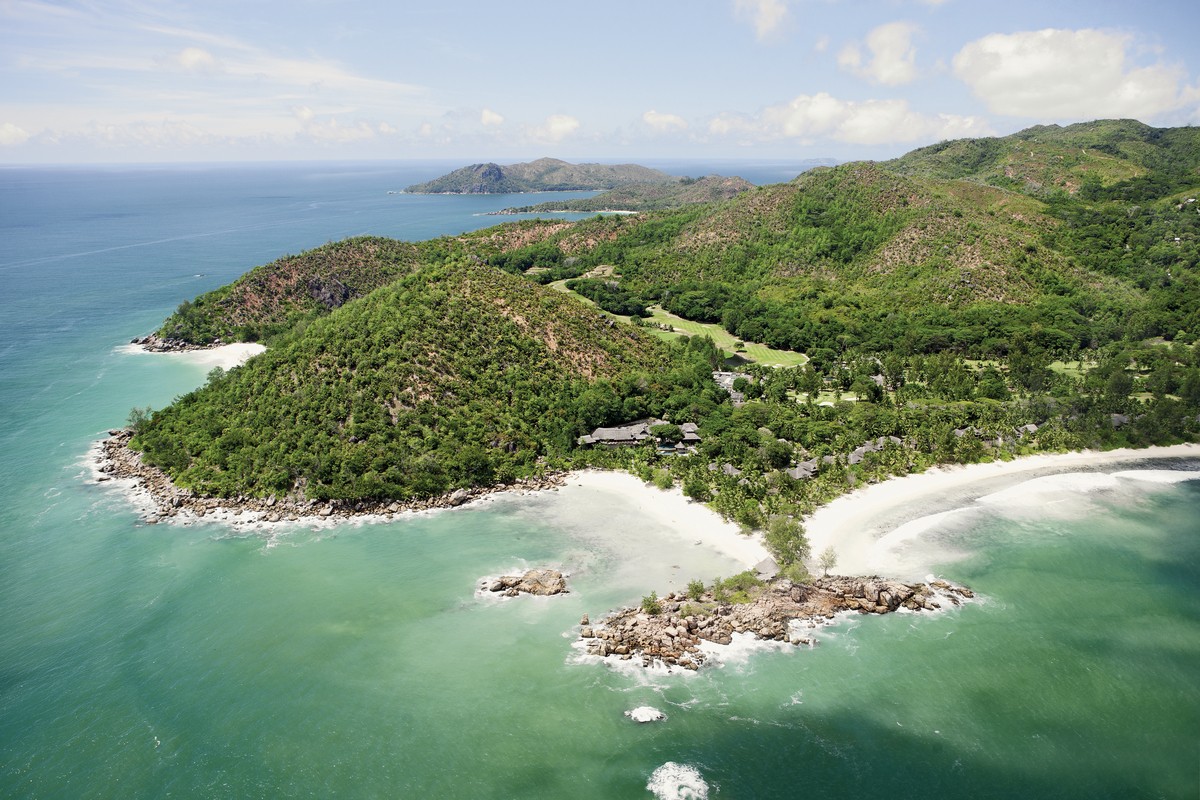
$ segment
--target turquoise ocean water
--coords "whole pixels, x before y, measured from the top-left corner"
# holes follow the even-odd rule
[[[899,797],[1196,798],[1200,783],[1200,481],[1158,482],[1127,477],[1031,502],[982,507],[944,519],[921,537],[930,571],[975,587],[983,601],[938,615],[846,619],[824,632],[815,650],[733,649],[716,668],[689,675],[644,674],[589,661],[570,646],[582,612],[595,616],[675,580],[730,574],[738,565],[651,525],[613,499],[603,514],[572,511],[568,493],[509,498],[458,511],[385,524],[283,532],[266,539],[213,525],[146,526],[118,491],[90,482],[87,449],[134,406],[160,406],[204,381],[205,367],[119,349],[131,337],[148,333],[178,303],[281,255],[363,232],[415,239],[493,224],[482,212],[529,198],[414,197],[386,193],[458,165],[427,164],[0,170],[0,644],[0,796],[20,798],[292,797],[435,798],[838,797],[883,792]],[[479,577],[538,563],[571,570],[573,594],[557,599],[500,602],[474,594]],[[720,171],[765,182],[787,178],[786,165],[721,165]],[[634,725],[622,712],[645,704],[667,712],[665,723]],[[1114,466],[1192,471],[1200,464],[1176,460]],[[679,174],[702,174],[706,165],[678,165]]]

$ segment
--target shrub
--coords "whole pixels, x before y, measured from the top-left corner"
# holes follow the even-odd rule
[[[801,584],[809,582],[811,578],[810,574],[803,563],[798,562],[782,568],[780,574],[783,577],[795,584]]]
[[[643,597],[641,603],[641,608],[643,612],[652,615],[659,615],[662,611],[662,607],[655,591],[653,591],[648,595]]]
[[[670,490],[674,484],[673,478],[668,470],[664,469],[654,470],[653,478],[653,482],[656,487],[663,490]]]
[[[763,581],[759,579],[754,571],[748,570],[724,580],[716,579],[713,586],[713,595],[720,601],[726,601],[734,603],[747,603],[752,600],[751,591],[764,585]]]
[[[689,498],[701,502],[706,502],[710,500],[712,496],[708,484],[701,478],[694,476],[689,476],[683,480],[683,493]]]
[[[699,600],[703,595],[705,591],[705,587],[704,582],[698,579],[695,579],[688,582],[686,593],[688,598],[695,600]]]

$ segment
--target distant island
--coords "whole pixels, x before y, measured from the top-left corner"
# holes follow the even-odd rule
[[[680,179],[661,171],[633,164],[572,164],[558,159],[542,158],[535,161],[502,166],[491,162],[466,166],[433,180],[407,187],[405,192],[425,194],[493,194],[550,191],[585,191],[608,190],[635,184],[672,184]]]
[[[523,213],[594,212],[642,212],[672,209],[694,204],[711,203],[730,199],[753,188],[753,184],[739,177],[725,177],[713,175],[699,178],[681,178],[673,183],[639,183],[613,189],[591,197],[546,202],[534,205],[507,208],[490,213],[494,215],[507,215]]]

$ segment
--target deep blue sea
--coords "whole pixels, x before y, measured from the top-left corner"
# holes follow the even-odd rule
[[[388,194],[461,164],[395,163],[0,169],[0,796],[7,798],[636,798],[641,797],[838,798],[879,793],[900,798],[1193,798],[1200,797],[1200,464],[1193,460],[1114,465],[1102,475],[1012,494],[930,524],[906,562],[974,587],[982,601],[941,614],[846,618],[823,632],[815,649],[733,648],[711,669],[688,675],[648,674],[591,661],[572,647],[580,616],[638,602],[646,592],[736,572],[740,564],[643,515],[626,499],[567,489],[388,523],[250,534],[218,525],[147,525],[123,493],[93,480],[88,449],[135,406],[160,406],[205,381],[203,363],[123,350],[130,338],[148,333],[179,303],[285,254],[361,233],[418,239],[494,225],[486,211],[529,202],[529,196],[453,197]],[[572,594],[556,599],[500,602],[475,595],[478,578],[540,563],[571,571]],[[734,173],[763,184],[795,176],[787,163],[655,164],[678,174]],[[623,713],[646,704],[667,712],[666,721],[638,726]]]

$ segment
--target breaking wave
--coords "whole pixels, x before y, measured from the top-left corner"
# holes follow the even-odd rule
[[[656,769],[650,778],[646,788],[661,800],[705,800],[708,796],[708,786],[698,769],[690,765],[667,762]]]

